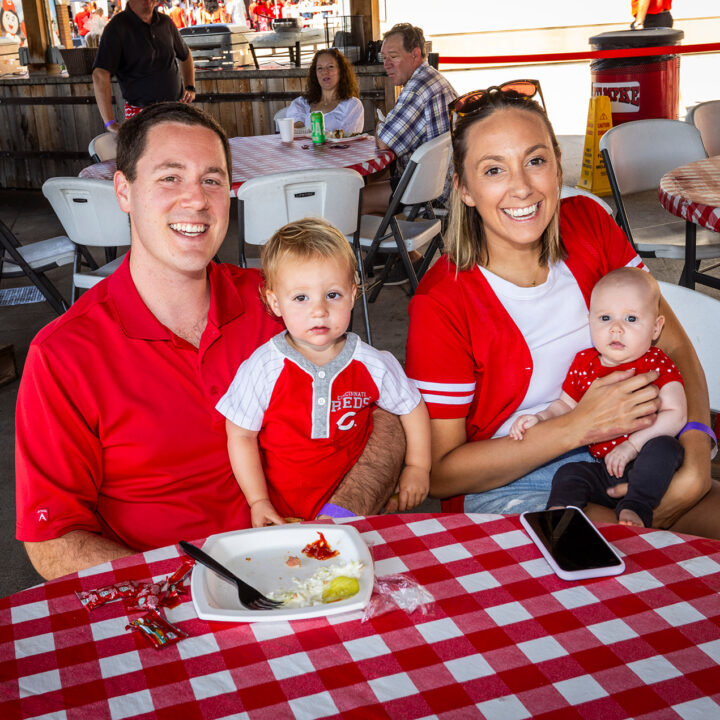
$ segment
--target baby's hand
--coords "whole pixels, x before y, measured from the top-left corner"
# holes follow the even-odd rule
[[[406,466],[401,473],[398,483],[399,490],[398,505],[398,511],[404,511],[412,508],[422,503],[428,495],[429,487],[429,472],[415,466]]]
[[[610,475],[618,478],[622,478],[626,465],[637,457],[638,452],[629,441],[625,441],[611,450],[605,457],[605,462],[607,470]]]
[[[523,415],[518,417],[513,423],[509,431],[509,436],[516,440],[520,440],[523,438],[525,431],[539,422],[538,415]]]
[[[277,512],[271,503],[268,499],[261,499],[252,504],[251,509],[251,521],[253,527],[263,527],[269,525],[275,525],[284,524],[284,520]]]

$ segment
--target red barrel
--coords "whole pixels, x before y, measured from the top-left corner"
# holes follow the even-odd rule
[[[600,59],[591,62],[592,84],[592,96],[606,95],[610,98],[613,125],[635,120],[654,118],[677,119],[679,106],[679,81],[680,59],[678,55],[666,55]],[[683,31],[669,28],[650,28],[643,30],[633,30],[603,33],[589,39],[594,50],[667,46],[679,44],[684,35]]]

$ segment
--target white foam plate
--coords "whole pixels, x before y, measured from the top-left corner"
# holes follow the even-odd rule
[[[373,585],[373,566],[369,548],[353,526],[318,524],[290,524],[236,531],[209,536],[202,549],[228,568],[235,574],[264,594],[293,587],[292,579],[305,580],[322,567],[356,560],[363,563],[364,567],[359,580],[360,588],[357,594],[343,601],[300,608],[280,607],[274,610],[250,610],[240,605],[236,587],[199,563],[193,569],[191,583],[192,600],[199,618],[207,620],[234,622],[272,622],[320,617],[362,609],[369,601]],[[323,561],[307,558],[301,551],[307,544],[319,539],[318,532],[322,532],[331,548],[340,552],[339,556]],[[286,562],[291,555],[301,559],[301,567],[287,567]]]

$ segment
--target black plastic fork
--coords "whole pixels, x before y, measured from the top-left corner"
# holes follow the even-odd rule
[[[257,590],[236,576],[220,563],[196,546],[181,540],[179,544],[183,551],[191,557],[216,573],[226,580],[234,583],[237,587],[239,600],[242,605],[253,610],[272,610],[284,604],[266,597]]]

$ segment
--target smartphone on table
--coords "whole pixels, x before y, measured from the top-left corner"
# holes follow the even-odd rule
[[[616,552],[579,508],[570,506],[566,508],[522,513],[520,517],[521,523],[554,571],[560,578],[571,581],[597,577],[617,575],[625,571],[625,564]]]

